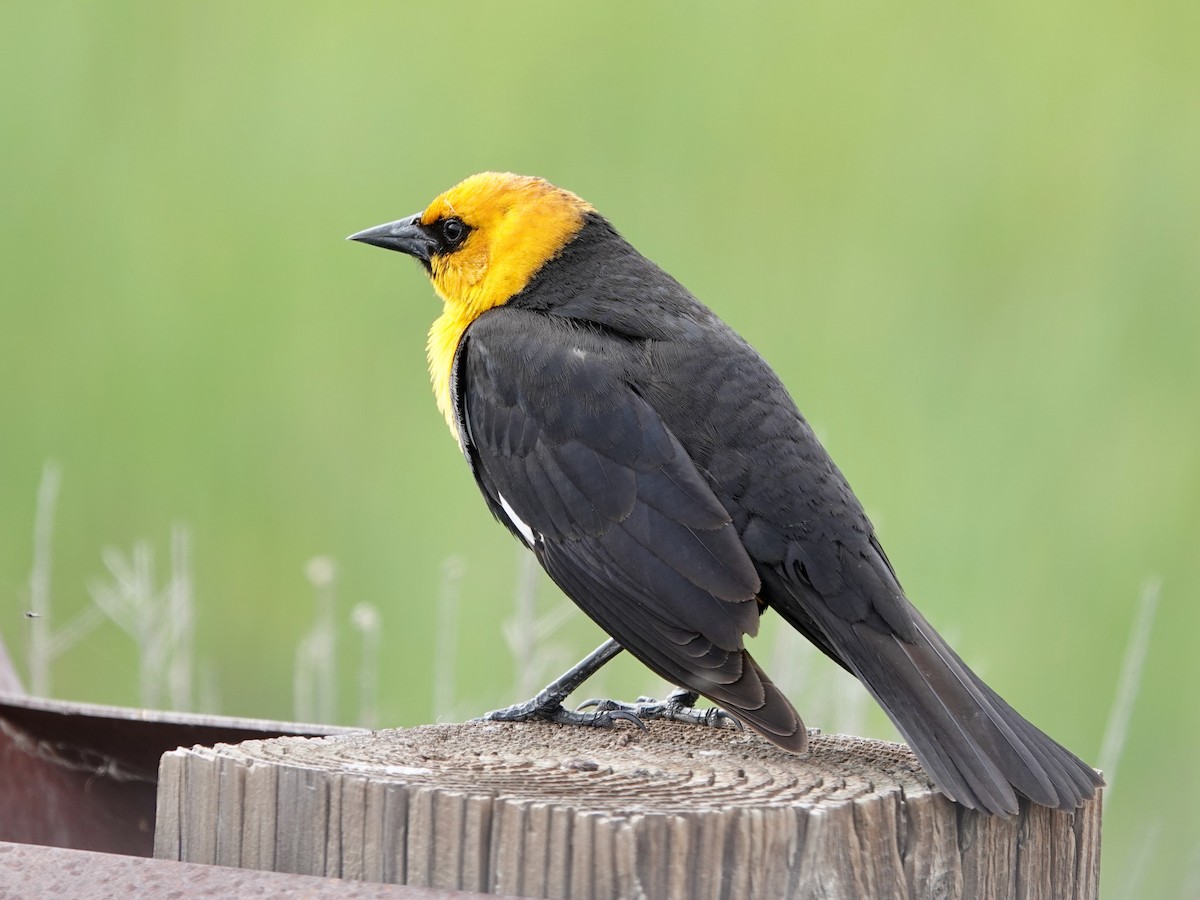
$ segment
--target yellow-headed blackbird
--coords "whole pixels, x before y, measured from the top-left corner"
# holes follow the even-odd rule
[[[531,701],[488,715],[493,719],[537,718],[598,724],[647,716],[712,721],[691,707],[701,694],[783,748],[802,751],[808,734],[792,706],[745,649],[742,636],[756,634],[760,614],[769,606],[861,681],[881,704],[943,792],[963,805],[1002,814],[1016,813],[1019,794],[1048,807],[1074,809],[1095,792],[1099,775],[1021,716],[976,676],[910,604],[860,504],[772,369],[746,342],[669,275],[642,256],[588,202],[541,179],[488,172],[469,178],[437,198],[422,213],[358,233],[352,239],[409,254],[422,263],[445,307],[428,334],[428,359],[437,401],[493,515],[533,552],[553,580],[613,639]],[[659,675],[684,689],[663,704],[601,704],[598,712],[578,713],[561,707],[566,694],[624,647]]]

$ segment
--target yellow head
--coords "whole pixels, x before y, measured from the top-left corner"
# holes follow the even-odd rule
[[[484,173],[469,178],[437,197],[419,218],[422,226],[431,227],[456,219],[467,225],[467,236],[452,252],[434,254],[430,260],[431,276],[436,291],[447,305],[460,306],[477,314],[503,303],[520,291],[543,265],[556,255],[582,227],[585,213],[592,208],[574,194],[559,189],[541,179],[508,174]]]
[[[448,386],[454,354],[464,331],[476,317],[517,295],[546,263],[555,257],[581,229],[591,206],[577,196],[538,178],[490,172],[472,176],[437,197],[422,213],[353,235],[351,239],[404,252],[419,259],[426,267],[438,295],[444,302],[444,311],[431,327],[427,348],[430,370],[439,407],[456,433]]]

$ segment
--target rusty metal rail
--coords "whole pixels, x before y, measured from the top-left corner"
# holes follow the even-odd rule
[[[13,694],[0,694],[0,840],[148,857],[152,855],[158,763],[162,754],[175,748],[292,735],[318,736],[349,731],[338,727],[142,710],[58,701]]]

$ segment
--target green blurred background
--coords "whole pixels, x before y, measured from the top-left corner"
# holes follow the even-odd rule
[[[1162,588],[1104,829],[1106,896],[1200,897],[1200,779],[1190,757],[1200,740],[1200,653],[1200,66],[1197,6],[1178,3],[918,3],[684,5],[208,3],[6,4],[1,12],[0,193],[0,634],[25,672],[32,627],[60,628],[91,604],[89,590],[109,578],[102,551],[148,541],[161,584],[174,522],[190,533],[196,622],[192,703],[225,714],[293,718],[296,650],[317,616],[309,560],[326,556],[334,564],[336,719],[353,724],[363,711],[357,682],[364,640],[349,618],[360,601],[379,611],[378,724],[462,718],[517,699],[516,691],[599,642],[601,635],[540,582],[532,612],[515,543],[491,521],[431,399],[422,347],[438,303],[416,264],[342,240],[347,233],[416,211],[462,176],[489,168],[541,175],[590,199],[638,246],[714,307],[774,364],[864,501],[911,596],[972,664],[1016,706],[1090,761],[1098,760],[1141,596]],[[53,662],[53,695],[136,706],[140,651],[116,625],[106,621]],[[790,677],[811,726],[837,727],[863,702],[791,637],[768,631],[755,654]],[[51,616],[27,619],[37,490],[47,459],[63,473],[52,538]],[[660,688],[637,664],[621,659],[592,689],[626,696]],[[536,615],[559,623],[533,656],[517,635]],[[858,727],[888,737],[888,724],[873,708]]]

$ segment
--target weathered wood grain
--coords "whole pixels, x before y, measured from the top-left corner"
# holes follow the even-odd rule
[[[785,754],[751,734],[653,722],[648,731],[579,729],[537,724],[448,725],[317,738],[282,738],[176,751],[162,757],[155,854],[161,858],[527,897],[584,898],[863,898],[940,898],[1094,900],[1098,894],[1101,798],[1070,814],[1024,804],[1010,820],[964,810],[935,792],[906,746],[840,736],[816,736],[806,756]]]

